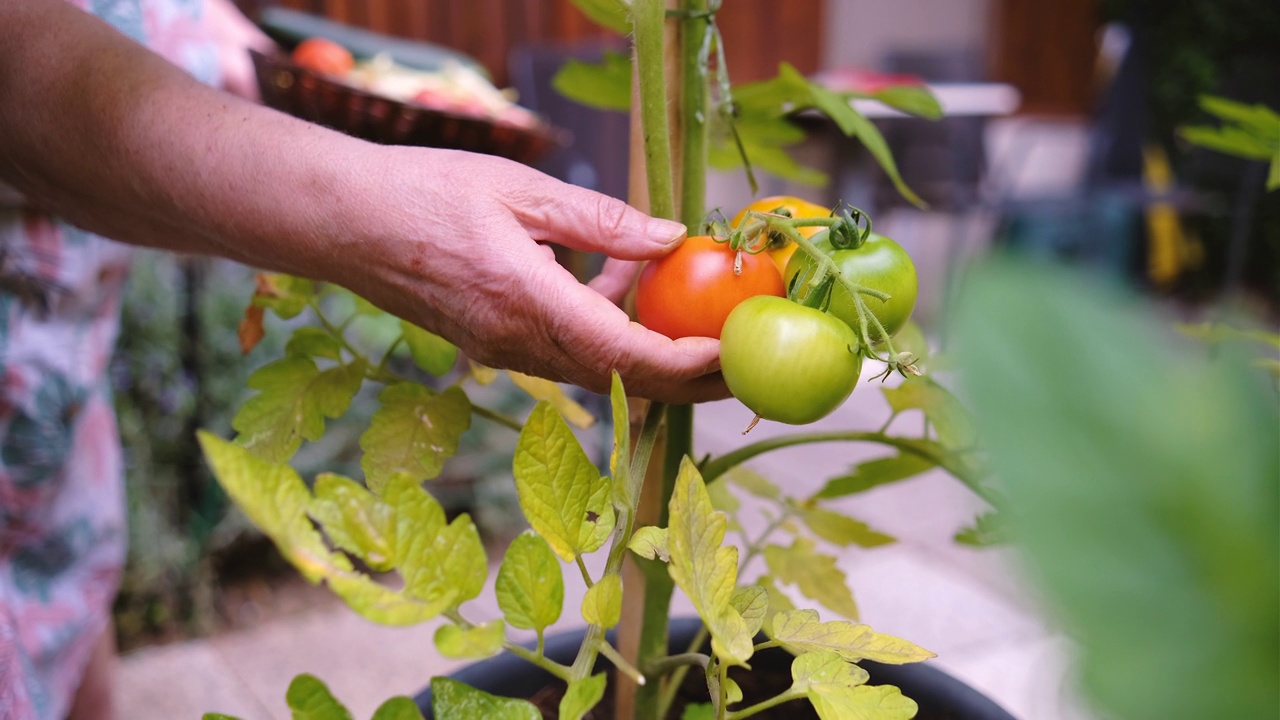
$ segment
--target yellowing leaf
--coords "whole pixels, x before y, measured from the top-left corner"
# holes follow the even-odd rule
[[[497,574],[495,589],[499,606],[511,627],[534,630],[541,636],[543,630],[558,620],[563,607],[564,589],[562,572],[556,557],[544,538],[530,532],[525,532],[515,538],[509,546]]]
[[[286,692],[286,702],[296,720],[352,720],[351,714],[331,693],[327,686],[320,680],[311,674],[300,674],[292,680]]]
[[[314,283],[307,279],[283,274],[267,273],[258,273],[255,277],[255,291],[252,301],[254,305],[272,309],[281,319],[290,319],[297,316],[305,309],[315,293]]]
[[[621,576],[617,574],[607,574],[587,591],[583,600],[581,609],[583,618],[587,623],[597,625],[607,629],[617,625],[620,619],[622,604],[622,589]]]
[[[581,429],[589,428],[595,424],[597,418],[565,393],[564,387],[552,381],[512,371],[507,371],[514,384],[536,400],[549,402],[563,417],[568,423]]]
[[[434,641],[439,652],[445,657],[456,659],[483,659],[496,654],[502,649],[505,636],[505,626],[501,620],[496,620],[469,628],[464,628],[454,624],[446,624],[439,627],[434,636]]]
[[[664,562],[668,562],[670,558],[668,546],[668,529],[651,526],[644,526],[635,531],[628,545],[630,549],[638,555],[647,559],[660,559]]]
[[[753,636],[741,614],[730,604],[735,593],[738,568],[737,547],[722,547],[727,519],[715,511],[699,472],[687,456],[682,463],[670,502],[668,536],[670,559],[668,570],[673,580],[689,598],[711,633],[713,652],[726,662],[732,664],[745,664],[753,653]]]
[[[794,654],[813,652],[834,652],[846,661],[855,662],[865,659],[888,664],[902,664],[924,661],[936,655],[906,640],[876,632],[866,625],[845,621],[821,622],[815,610],[794,610],[776,615],[773,619],[770,637]]]
[[[430,620],[447,608],[447,599],[435,602],[428,602],[413,598],[377,583],[369,577],[357,572],[336,572],[326,577],[326,582],[332,591],[361,616],[375,623],[392,626],[409,626]]]
[[[776,614],[796,609],[790,598],[777,587],[772,576],[765,575],[758,579],[756,584],[766,591],[768,603],[767,611],[761,626],[765,631],[772,627],[773,619]]]
[[[571,682],[559,704],[559,720],[580,720],[588,712],[598,704],[603,697],[607,684],[607,675],[603,672],[586,678]]]
[[[613,477],[614,495],[614,504],[618,507],[631,507],[634,490],[631,486],[630,471],[631,450],[630,429],[630,414],[628,401],[619,375],[615,370],[612,374],[610,397],[613,428],[613,445],[610,456],[610,473]]]
[[[443,676],[435,676],[431,682],[433,716],[439,720],[476,720],[480,718],[487,720],[542,720],[542,714],[532,703],[522,700],[494,696]]]
[[[458,348],[441,337],[404,320],[400,320],[400,328],[415,364],[421,369],[434,376],[443,376],[452,369],[457,357]]]
[[[404,594],[443,610],[455,607],[481,593],[487,573],[487,559],[477,531],[468,515],[461,515],[446,526],[443,510],[435,499],[407,475],[397,474],[390,479],[384,491],[384,499],[395,508],[397,516],[397,564],[405,583]]]
[[[366,484],[376,492],[380,492],[390,477],[397,472],[407,473],[415,480],[430,479],[439,475],[445,461],[456,452],[460,436],[470,427],[471,405],[465,393],[455,385],[438,394],[417,383],[403,382],[386,387],[379,395],[381,406],[374,414],[367,429],[360,438],[360,445],[365,454],[361,464],[366,476]]]
[[[362,486],[347,478],[334,474],[325,473],[317,476],[313,490],[315,496],[308,508],[308,514],[322,526],[324,532],[335,545],[355,555],[376,571],[388,571],[395,565],[395,513],[393,508]]]
[[[748,631],[753,637],[760,632],[769,609],[769,595],[763,587],[756,585],[745,587],[741,587],[736,590],[731,600],[731,604],[743,618],[747,626]]]
[[[807,508],[800,511],[800,517],[814,534],[831,543],[843,547],[855,544],[861,547],[869,548],[896,542],[893,537],[871,529],[867,524],[842,514],[819,508]]]
[[[549,402],[542,401],[532,411],[518,439],[513,468],[520,505],[535,532],[544,537],[559,556],[566,561],[600,548],[613,530],[615,518],[611,501],[612,489],[608,478],[602,478],[560,415]]]
[[[950,391],[928,378],[915,377],[904,380],[897,388],[886,387],[882,391],[894,412],[898,413],[913,409],[922,410],[936,431],[939,441],[948,448],[966,448],[972,446],[976,440],[976,432],[971,414]]]
[[[765,546],[764,557],[771,572],[780,582],[796,585],[803,594],[844,616],[853,619],[858,618],[858,609],[847,583],[845,574],[837,565],[834,557],[817,552],[813,541],[803,536],[795,539],[790,548],[774,545]]]
[[[312,326],[302,326],[295,329],[286,346],[286,353],[291,356],[321,358],[340,361],[342,356],[342,344],[332,335],[324,329]]]
[[[251,303],[246,308],[238,327],[237,334],[242,354],[247,356],[265,336],[264,322],[265,308]]]
[[[821,720],[909,720],[915,716],[919,708],[914,701],[902,695],[898,688],[891,686],[870,686],[862,685],[852,688],[836,684],[818,684],[808,687],[808,697]]]
[[[468,358],[469,374],[479,385],[488,385],[495,381],[499,376],[499,372],[495,369],[482,365]]]
[[[296,452],[303,440],[317,440],[323,435],[326,417],[335,418],[344,414],[363,381],[365,364],[361,361],[320,371],[310,358],[286,357],[261,368],[251,375],[246,384],[259,392],[244,403],[232,421],[232,426],[238,433],[237,442],[265,459],[274,462],[285,462]]]
[[[848,687],[855,687],[866,683],[870,678],[866,670],[843,659],[837,652],[811,652],[798,655],[792,662],[793,689],[805,692],[811,685],[822,684],[832,684]]]

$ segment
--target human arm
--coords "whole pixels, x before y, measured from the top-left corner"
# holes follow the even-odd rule
[[[270,53],[277,49],[274,42],[245,16],[240,11],[232,0],[205,0],[206,21],[217,47],[223,89],[245,98],[256,101],[261,99],[249,50],[255,50],[262,53]]]
[[[0,149],[0,177],[45,207],[92,231],[133,244],[227,257],[253,266],[334,282],[355,291],[386,310],[450,339],[476,360],[604,391],[610,370],[619,370],[632,393],[669,401],[697,401],[726,395],[716,370],[718,343],[709,339],[668,340],[633,323],[605,296],[575,280],[540,242],[553,242],[626,260],[639,260],[663,255],[682,236],[682,225],[652,219],[614,200],[552,179],[523,166],[496,158],[442,150],[375,146],[211,90],[62,0],[24,0],[0,5]],[[616,294],[625,278],[612,272],[596,284]]]

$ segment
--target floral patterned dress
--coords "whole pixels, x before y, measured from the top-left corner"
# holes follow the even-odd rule
[[[0,184],[0,720],[64,719],[88,658],[107,622],[125,557],[126,534],[122,460],[106,373],[118,329],[119,304],[130,258],[129,248],[69,225],[30,206],[13,190]],[[202,25],[203,0],[71,0],[208,83],[218,80],[216,49]]]

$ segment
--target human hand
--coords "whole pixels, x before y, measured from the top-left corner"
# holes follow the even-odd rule
[[[271,53],[278,49],[274,42],[238,10],[231,0],[208,0],[205,5],[206,23],[216,43],[223,89],[257,103],[261,98],[252,61],[248,51],[252,49],[264,53]]]
[[[449,339],[478,362],[568,382],[599,392],[608,392],[610,371],[619,371],[630,394],[671,402],[697,402],[729,396],[718,371],[718,341],[708,338],[669,339],[635,323],[615,304],[630,287],[641,261],[662,256],[679,244],[686,232],[681,224],[651,218],[618,200],[556,180],[522,165],[489,156],[441,150],[382,148],[363,168],[365,187],[376,188],[376,204],[361,212],[371,223],[352,231],[362,238],[359,245],[344,243],[327,255],[328,268],[317,270],[389,311]],[[610,256],[602,273],[585,286],[556,262],[547,242]]]

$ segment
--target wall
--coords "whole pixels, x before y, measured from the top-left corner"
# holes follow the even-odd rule
[[[876,68],[889,50],[906,50],[983,48],[988,42],[992,0],[827,0],[823,61],[823,67],[855,66]]]

